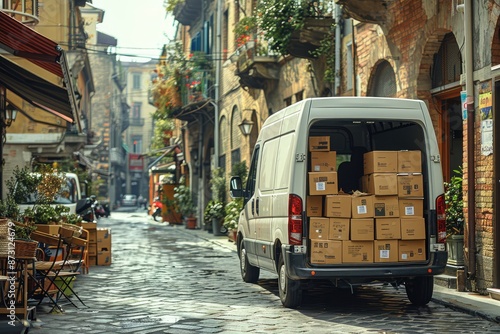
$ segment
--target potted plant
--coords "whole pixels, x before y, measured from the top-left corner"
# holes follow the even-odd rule
[[[205,208],[204,215],[205,225],[207,226],[207,230],[212,232],[215,234],[220,233],[220,228],[222,225],[225,213],[224,203],[220,201],[214,200],[210,200]]]
[[[465,222],[463,210],[463,191],[462,186],[463,176],[462,170],[460,167],[458,170],[454,170],[454,175],[451,177],[450,182],[444,182],[445,190],[445,201],[446,207],[445,211],[446,215],[447,244],[448,254],[448,263],[455,265],[464,265],[463,251],[464,225]]]
[[[220,167],[212,170],[210,182],[212,194],[212,199],[205,208],[205,225],[211,224],[210,228],[206,229],[211,230],[214,235],[222,235],[224,234],[222,230],[224,216],[225,214],[225,204],[226,182],[224,173],[224,169]]]
[[[243,202],[241,198],[237,198],[227,204],[225,210],[226,214],[224,220],[223,226],[228,230],[228,236],[236,243],[236,236],[239,217],[241,211],[243,207]]]
[[[179,208],[180,212],[184,217],[186,221],[186,228],[195,229],[197,225],[197,220],[194,215],[196,211],[196,207],[194,203],[194,197],[189,187],[184,182],[180,182],[183,183],[174,188],[174,199],[178,208]]]

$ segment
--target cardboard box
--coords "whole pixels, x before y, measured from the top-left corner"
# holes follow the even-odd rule
[[[313,136],[309,137],[309,151],[313,152],[314,151],[330,151],[330,137],[328,136]]]
[[[38,228],[36,230],[40,232],[42,232],[53,235],[59,235],[59,229],[61,226],[62,225],[58,225],[40,224],[36,224],[34,225]]]
[[[397,168],[398,160],[397,151],[372,151],[364,154],[364,173],[366,175],[378,172],[385,173],[397,173]]]
[[[97,256],[89,256],[89,264],[90,266],[94,266],[97,265]]]
[[[329,217],[333,217],[350,218],[352,209],[351,206],[351,195],[329,195],[325,197],[324,210],[324,216]]]
[[[98,251],[102,249],[106,249],[111,250],[111,230],[106,228],[98,228],[97,231],[97,247]]]
[[[423,178],[422,174],[398,174],[398,197],[424,197],[423,186]]]
[[[378,195],[398,195],[398,182],[396,173],[373,173],[362,177],[363,190],[368,193]],[[364,188],[366,181],[366,189]]]
[[[398,242],[399,262],[422,261],[426,260],[426,249],[425,240],[399,240]]]
[[[373,207],[374,195],[365,195],[361,196],[351,196],[351,218],[374,218],[374,205]]]
[[[342,241],[326,240],[316,240],[312,239],[311,242],[311,263],[316,264],[338,264],[342,263]]]
[[[95,229],[91,230],[88,230],[89,234],[89,243],[97,243],[97,230]]]
[[[426,238],[425,227],[425,219],[420,217],[413,218],[401,218],[401,240],[413,240],[424,239]]]
[[[383,217],[399,217],[400,213],[399,212],[399,201],[397,196],[374,196],[374,218]]]
[[[96,230],[97,226],[97,223],[89,222],[83,222],[76,224],[82,227],[82,228],[90,231],[91,230]]]
[[[328,239],[329,233],[329,222],[330,222],[328,218],[318,217],[313,217],[309,218],[309,238],[312,239]]]
[[[398,240],[374,240],[374,263],[383,262],[398,262]]]
[[[97,244],[95,243],[89,243],[88,248],[88,255],[91,256],[97,256]]]
[[[312,151],[311,154],[311,158],[310,171],[317,172],[327,172],[336,171],[336,151]]]
[[[306,215],[309,217],[319,217],[323,215],[323,196],[307,196],[306,205]]]
[[[337,172],[309,172],[309,195],[328,195],[337,194],[338,192]]]
[[[418,173],[422,172],[422,164],[421,151],[414,150],[412,151],[398,151],[398,168],[397,173]]]
[[[375,218],[375,240],[384,240],[401,239],[401,226],[399,218]]]
[[[374,240],[374,218],[363,218],[361,219],[351,219],[350,224],[350,240],[357,241],[367,241]]]
[[[373,241],[342,241],[342,263],[373,263]]]
[[[99,250],[97,256],[97,265],[104,266],[106,266],[111,265],[112,261],[111,258],[111,250],[109,249],[101,249],[103,250]]]
[[[335,240],[349,240],[350,224],[350,219],[348,218],[338,218],[334,217],[336,218],[330,218],[329,221],[329,230],[328,239]]]
[[[401,218],[419,217],[423,217],[423,211],[424,213],[423,206],[423,199],[421,198],[399,198],[399,213]]]

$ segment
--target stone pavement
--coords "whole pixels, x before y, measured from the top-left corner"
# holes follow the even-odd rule
[[[478,316],[490,321],[500,323],[500,301],[492,299],[488,296],[477,294],[479,293],[467,292],[459,292],[454,289],[449,289],[436,284],[434,287],[433,301],[440,304],[451,308],[474,316]],[[225,247],[229,248],[236,252],[236,247],[235,243],[228,241],[227,236],[215,236],[204,231],[200,230],[186,230],[190,233],[195,234],[200,238],[206,239]]]
[[[168,227],[165,223],[155,222],[143,211],[138,210],[125,216],[127,221],[102,219],[100,227],[111,227],[116,233],[113,239],[113,247],[119,250],[113,256],[113,267],[92,267],[89,275],[83,275],[75,285],[79,293],[89,305],[89,309],[66,307],[64,315],[47,313],[42,307],[38,313],[38,321],[33,323],[32,332],[41,334],[94,333],[208,333],[283,333],[282,328],[276,324],[288,324],[287,333],[301,333],[328,334],[336,332],[357,333],[368,333],[376,329],[389,333],[432,333],[453,332],[466,328],[486,332],[500,333],[498,321],[500,302],[490,300],[486,297],[467,293],[462,293],[436,286],[434,302],[422,309],[410,307],[403,290],[385,292],[385,287],[363,290],[357,298],[350,298],[339,304],[330,302],[340,296],[329,290],[310,291],[309,302],[299,310],[282,308],[277,295],[277,284],[275,274],[261,273],[260,285],[245,285],[240,278],[235,244],[225,236],[215,236],[203,230],[189,230],[181,226]]]

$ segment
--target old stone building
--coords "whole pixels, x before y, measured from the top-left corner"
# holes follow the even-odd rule
[[[265,45],[266,41],[255,38],[242,43],[234,31],[243,18],[256,14],[256,4],[248,1],[237,2],[209,1],[202,7],[203,1],[187,0],[172,11],[178,21],[185,50],[192,50],[193,39],[199,41],[207,54],[213,55],[214,65],[219,61],[220,79],[215,81],[219,94],[208,95],[206,113],[213,122],[206,123],[208,136],[199,142],[206,157],[201,166],[208,167],[214,159],[229,175],[232,165],[240,161],[248,162],[261,125],[269,115],[298,100],[316,96],[381,96],[424,100],[430,111],[438,141],[444,178],[447,183],[459,168],[463,170],[465,228],[464,249],[465,261],[456,267],[459,272],[463,265],[468,289],[485,293],[487,288],[500,286],[500,261],[498,221],[494,208],[498,203],[500,168],[498,156],[494,148],[498,131],[495,120],[500,58],[499,25],[500,4],[493,0],[479,2],[470,0],[347,0],[310,2],[315,14],[307,17],[300,31],[293,31],[287,55],[281,56],[268,52],[264,54],[259,46]],[[302,50],[306,47],[317,48],[325,34],[324,25],[329,20],[336,22],[326,34],[334,41],[334,82],[326,80],[328,57],[313,57]],[[239,132],[238,125],[252,124],[250,134]],[[200,184],[207,184],[210,173],[207,169]],[[186,118],[188,129],[194,120]],[[186,163],[193,163],[188,153]],[[205,197],[209,196],[208,186],[205,190]]]

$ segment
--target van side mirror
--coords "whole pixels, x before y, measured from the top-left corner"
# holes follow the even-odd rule
[[[237,176],[233,176],[230,180],[230,196],[233,198],[239,198],[243,197],[243,193],[242,182],[241,177]]]

